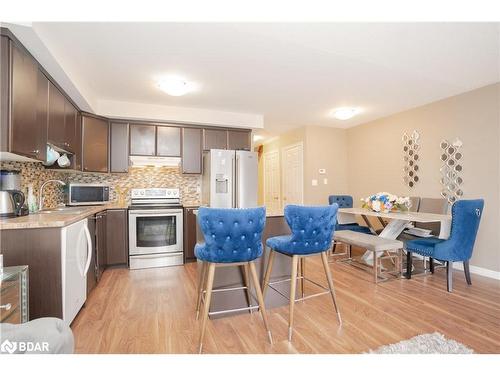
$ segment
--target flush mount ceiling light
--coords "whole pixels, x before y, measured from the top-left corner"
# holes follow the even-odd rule
[[[159,80],[157,84],[158,88],[163,91],[169,95],[174,96],[182,96],[197,89],[197,87],[195,83],[187,81],[180,77],[169,76],[171,77],[166,77]]]
[[[342,120],[347,120],[353,117],[362,112],[361,108],[353,107],[340,107],[342,108],[338,108],[331,111],[331,116],[332,116],[337,119]]]

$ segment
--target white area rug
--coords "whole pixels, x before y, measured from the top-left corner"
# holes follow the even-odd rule
[[[370,354],[472,354],[473,350],[458,342],[450,339],[445,338],[442,334],[435,332],[431,334],[424,334],[416,336],[410,339],[393,344],[382,346],[375,350],[370,350]]]

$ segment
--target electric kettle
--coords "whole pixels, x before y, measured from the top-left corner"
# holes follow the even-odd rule
[[[0,190],[0,217],[13,217],[20,216],[22,213],[25,197],[24,193],[18,190]]]

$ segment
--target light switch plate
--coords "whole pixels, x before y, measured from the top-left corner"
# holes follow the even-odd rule
[[[328,184],[328,180],[329,179],[325,178],[323,180],[324,185],[327,185]]]
[[[312,186],[317,186],[318,184],[318,180],[314,179],[312,181]]]

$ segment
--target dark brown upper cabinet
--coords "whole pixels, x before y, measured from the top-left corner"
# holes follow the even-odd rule
[[[147,156],[154,156],[156,153],[156,126],[148,125],[130,124],[130,155]]]
[[[65,114],[65,103],[66,99],[56,86],[50,82],[49,83],[48,128],[48,142],[55,146],[63,149],[67,148],[66,143]]]
[[[182,128],[182,139],[181,156],[182,160],[181,167],[181,172],[184,174],[202,174],[202,129],[196,128]]]
[[[71,152],[75,153],[78,147],[77,142],[77,116],[78,112],[76,108],[70,103],[68,99],[65,98],[65,102],[64,106],[65,110],[65,132],[64,149]]]
[[[228,149],[228,130],[212,129],[203,129],[203,150],[207,151],[213,149]]]
[[[161,126],[157,126],[156,153],[157,156],[162,156],[179,157],[181,154],[180,150],[181,142],[181,129],[178,127]]]
[[[251,151],[251,131],[246,131],[228,130],[228,149],[233,150],[244,150]]]
[[[82,117],[82,148],[83,152],[82,159],[82,170],[85,172],[108,172],[108,121],[102,119],[84,115]]]
[[[110,125],[110,172],[115,173],[124,173],[128,172],[129,160],[129,123],[119,123],[111,122]]]
[[[76,118],[76,146],[74,150],[73,163],[73,168],[76,170],[82,170],[82,116],[79,111],[78,113],[77,111]]]
[[[36,61],[21,48],[7,38],[2,36],[1,41],[0,71],[1,89],[1,138],[1,150],[14,153],[41,161],[45,160],[46,150],[46,138],[47,124],[46,120],[47,108],[47,79],[39,69]]]

